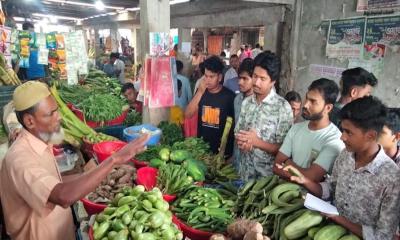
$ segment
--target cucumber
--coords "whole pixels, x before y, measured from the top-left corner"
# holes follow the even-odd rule
[[[338,225],[329,225],[322,228],[318,231],[314,237],[314,240],[339,240],[342,236],[346,234],[346,229]]]
[[[308,229],[314,226],[318,225],[322,222],[323,218],[318,212],[315,212],[308,210],[284,228],[284,232],[285,236],[289,239],[296,239],[303,236],[307,234]]]

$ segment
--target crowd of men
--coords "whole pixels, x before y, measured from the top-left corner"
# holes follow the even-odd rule
[[[240,61],[238,55],[231,55],[230,66],[226,67],[219,56],[210,56],[201,64],[203,75],[198,82],[193,97],[185,109],[185,118],[197,117],[197,135],[209,143],[213,152],[218,152],[227,117],[232,117],[235,123],[229,138],[225,154],[228,162],[232,162],[243,181],[275,174],[285,179],[301,184],[313,194],[324,199],[333,201],[339,211],[340,216],[329,216],[332,220],[345,227],[355,234],[366,239],[393,239],[399,226],[400,208],[400,153],[398,144],[400,139],[400,116],[386,107],[378,98],[370,96],[378,81],[373,74],[361,68],[346,69],[342,74],[340,88],[335,81],[324,78],[317,79],[310,84],[303,100],[299,94],[293,91],[286,94],[285,98],[277,94],[274,86],[279,77],[281,66],[280,59],[272,52],[266,51],[258,54],[254,59],[246,58]],[[299,176],[291,176],[290,169],[299,172]]]
[[[316,196],[334,202],[340,215],[326,216],[365,240],[390,240],[398,238],[400,211],[400,152],[399,148],[400,132],[400,116],[386,107],[378,98],[371,96],[372,91],[378,82],[374,75],[359,67],[343,71],[339,86],[335,81],[323,78],[311,82],[303,100],[297,92],[288,92],[284,98],[276,92],[275,85],[279,78],[281,69],[280,58],[270,51],[258,52],[242,58],[232,54],[229,67],[225,65],[220,56],[197,58],[199,76],[192,82],[182,73],[183,63],[178,60],[176,80],[178,88],[176,102],[185,124],[194,122],[195,136],[202,137],[216,154],[220,149],[221,139],[228,117],[232,118],[234,123],[228,138],[225,154],[227,161],[232,163],[237,170],[241,179],[245,181],[275,174],[284,179],[303,185],[308,191]],[[56,101],[45,84],[32,80],[20,86],[14,91],[13,100],[16,116],[23,129],[18,138],[10,148],[3,162],[0,177],[0,193],[8,233],[14,239],[74,239],[74,229],[71,212],[67,208],[93,190],[109,173],[115,166],[126,163],[137,154],[145,150],[144,146],[149,136],[145,135],[114,154],[97,167],[82,175],[63,180],[55,166],[55,159],[50,146],[62,140],[61,119]],[[132,108],[140,112],[142,105],[137,99],[137,86],[128,82],[121,90]],[[196,85],[192,93],[191,83]],[[113,55],[111,60],[116,61],[117,57]]]

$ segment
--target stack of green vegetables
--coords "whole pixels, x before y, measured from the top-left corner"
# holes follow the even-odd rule
[[[184,138],[181,127],[174,123],[170,123],[166,121],[162,121],[158,126],[162,131],[161,143],[164,144],[168,145],[172,145],[177,142],[183,141],[185,139]]]
[[[97,70],[91,70],[85,81],[85,85],[70,85],[62,84],[58,87],[60,92],[61,97],[65,102],[72,103],[74,106],[83,111],[86,120],[98,122],[109,121],[121,115],[123,110],[123,106],[127,104],[120,96],[121,87],[119,81],[116,79],[106,77],[104,72]]]
[[[175,195],[183,192],[193,185],[193,177],[189,176],[185,168],[180,165],[176,165],[172,163],[168,163],[161,166],[158,170],[157,182],[157,186],[164,194]]]
[[[153,159],[159,158],[159,153],[161,149],[168,147],[169,146],[163,145],[158,145],[154,146],[151,146],[147,148],[144,152],[137,155],[135,157],[137,160],[145,162],[149,162]]]
[[[217,181],[217,182],[219,185],[220,186],[216,189],[219,193],[224,199],[228,199],[234,201],[238,200],[237,199],[238,189],[232,182],[223,182]]]
[[[91,121],[100,122],[111,120],[116,118],[122,114],[123,107],[125,104],[122,99],[112,95],[108,94],[96,94],[94,93],[77,105],[77,107],[83,111],[86,119]]]
[[[106,91],[108,90],[112,95],[119,96],[121,93],[121,85],[118,79],[116,78],[111,78],[107,77],[105,73],[103,71],[95,69],[91,69],[90,68],[89,73],[86,77],[85,81],[85,85],[87,85],[91,87],[92,88],[100,88],[100,90]]]
[[[51,88],[51,92],[55,99],[59,107],[59,112],[62,119],[61,123],[65,133],[65,140],[73,145],[79,145],[83,138],[87,137],[91,138],[95,142],[99,142],[105,140],[112,140],[115,138],[103,134],[99,134],[80,120],[66,105],[62,100],[59,95],[57,89],[53,86]]]
[[[221,233],[226,231],[226,227],[234,220],[230,209],[234,206],[234,202],[229,200],[224,200],[215,189],[198,187],[192,187],[194,188],[188,191],[174,203],[172,210],[177,217],[191,227],[195,229],[211,232]]]
[[[174,143],[172,146],[172,150],[185,150],[191,153],[192,157],[195,159],[199,159],[206,154],[210,154],[210,149],[209,144],[204,141],[203,139],[199,138],[187,138],[183,141]]]
[[[132,126],[141,124],[142,122],[142,115],[138,112],[134,110],[130,110],[128,113],[126,118],[124,122],[124,125],[128,126]]]
[[[303,201],[300,190],[300,186],[296,184],[283,182],[279,183],[279,177],[275,176],[262,177],[258,180],[250,180],[239,190],[236,205],[236,215],[251,220],[255,220],[261,223],[264,230],[264,234],[272,237],[277,240],[279,236],[279,225],[281,219],[291,214],[297,210],[303,207]]]
[[[305,209],[300,186],[296,184],[282,181],[276,176],[269,176],[255,180],[251,180],[244,185],[239,191],[235,207],[236,216],[251,220],[254,220],[262,224],[265,235],[269,235],[271,239],[280,240],[302,239],[329,240],[338,240],[346,234],[346,230],[339,226],[328,222],[318,213]],[[346,236],[346,239],[353,240],[355,236]]]
[[[95,240],[111,239],[114,240],[152,240],[161,239],[180,240],[184,237],[172,221],[172,214],[169,210],[169,204],[163,200],[161,191],[156,188],[149,192],[145,192],[144,186],[136,186],[133,188],[128,188],[123,190],[123,194],[113,200],[113,204],[104,209],[104,211],[97,215],[93,227]]]
[[[155,158],[150,161],[150,167],[163,168],[167,162],[171,162],[180,165],[185,171],[188,175],[192,177],[194,181],[204,181],[207,170],[207,168],[204,163],[198,160],[193,159],[188,151],[184,150],[176,150],[172,151],[167,147],[163,147],[159,152],[159,158]],[[177,174],[171,174],[174,176]]]

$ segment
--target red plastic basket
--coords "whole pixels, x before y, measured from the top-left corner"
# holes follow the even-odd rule
[[[185,237],[187,237],[191,239],[192,240],[209,240],[210,238],[214,233],[207,232],[200,230],[195,229],[187,225],[182,221],[179,219],[174,215],[172,220],[182,231]]]
[[[136,183],[139,185],[143,185],[148,191],[153,189],[156,185],[157,181],[158,169],[150,167],[143,167],[137,170],[137,174]],[[163,199],[168,202],[172,202],[176,199],[176,195],[173,195],[163,194]]]
[[[95,154],[99,163],[100,163],[109,157],[115,152],[119,150],[127,144],[127,143],[120,141],[106,141],[108,142],[103,142],[94,144],[93,147],[94,154]]]
[[[86,198],[82,198],[81,201],[82,202],[85,209],[88,214],[91,215],[99,213],[103,211],[107,206],[108,205],[95,203],[91,201]]]

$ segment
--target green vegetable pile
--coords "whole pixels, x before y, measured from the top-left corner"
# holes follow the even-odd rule
[[[161,239],[180,240],[184,237],[172,221],[172,214],[169,210],[169,204],[163,200],[161,191],[156,188],[149,192],[145,192],[144,186],[137,186],[132,188],[126,188],[114,198],[112,205],[108,206],[104,211],[97,215],[93,227],[95,240],[111,239],[114,240],[152,240]]]
[[[86,120],[100,122],[111,120],[121,115],[123,107],[127,103],[120,97],[121,86],[118,79],[111,78],[107,78],[104,72],[91,69],[85,81],[84,85],[72,85],[60,84],[58,88],[61,97],[66,103],[71,103],[76,107],[84,112]]]
[[[121,92],[121,85],[118,79],[116,78],[111,78],[107,77],[105,73],[103,71],[95,69],[90,69],[88,74],[85,79],[84,83],[92,88],[96,88],[101,91],[104,91],[104,93],[111,93],[111,94],[116,96],[120,96]]]
[[[184,138],[181,127],[174,123],[170,123],[166,121],[162,121],[158,126],[162,131],[161,143],[168,145],[172,145],[177,142],[185,140],[184,139]]]
[[[207,179],[210,183],[217,181],[228,181],[237,180],[239,177],[236,172],[232,164],[225,164],[225,150],[233,120],[231,117],[228,117],[225,126],[221,140],[219,151],[217,155],[205,154],[201,155],[198,159],[202,161],[206,164],[208,169],[207,175]]]
[[[185,150],[191,153],[192,157],[195,159],[199,159],[203,156],[210,153],[210,149],[209,144],[204,141],[203,139],[199,138],[187,138],[183,141],[174,143],[172,146],[173,151],[174,150]]]
[[[236,201],[237,199],[238,188],[231,182],[219,182],[219,181],[217,182],[220,186],[221,187],[216,189],[219,193],[224,199],[230,199],[228,200]]]
[[[130,110],[127,115],[126,120],[125,118],[124,124],[127,126],[131,126],[138,125],[142,123],[142,115],[134,110]]]
[[[185,150],[176,150],[172,151],[167,147],[163,147],[159,152],[159,158],[155,158],[150,161],[150,166],[161,169],[169,161],[176,164],[180,164],[186,171],[190,177],[192,177],[196,181],[204,181],[207,170],[207,168],[203,162],[193,159],[191,155],[192,154]],[[177,174],[171,174],[174,176]]]
[[[160,150],[166,147],[165,145],[155,145],[157,146],[152,146],[147,148],[147,150],[142,153],[139,154],[135,156],[136,159],[140,161],[149,162],[153,159],[159,158],[159,154]]]
[[[261,223],[266,234],[275,238],[279,236],[279,224],[282,218],[291,215],[296,211],[303,208],[303,201],[300,190],[300,186],[292,183],[288,183],[284,182],[279,185],[279,176],[272,176],[264,177],[257,180],[250,180],[239,190],[236,205],[236,215],[251,220],[255,220]]]
[[[175,195],[183,192],[193,185],[193,177],[189,176],[185,168],[179,165],[176,165],[172,163],[161,165],[158,171],[157,182],[157,186],[164,194]]]
[[[89,96],[76,106],[83,111],[86,119],[91,121],[100,122],[106,121],[114,119],[122,114],[122,109],[125,103],[119,98],[109,94],[93,94]]]
[[[209,232],[219,232],[221,233],[226,231],[226,227],[233,221],[233,217],[231,213],[231,209],[234,205],[234,202],[229,200],[224,200],[215,189],[198,187],[193,187],[193,189],[188,191],[180,198],[174,202],[172,210],[176,215],[180,219],[193,228]]]
[[[69,139],[70,144],[73,141],[80,143],[84,138],[89,138],[93,144],[95,142],[100,142],[106,140],[114,140],[115,138],[108,136],[104,134],[100,134],[95,131],[80,120],[66,105],[61,98],[56,88],[53,86],[50,90],[57,103],[59,107],[59,112],[62,119],[61,123],[65,133],[65,140]]]

